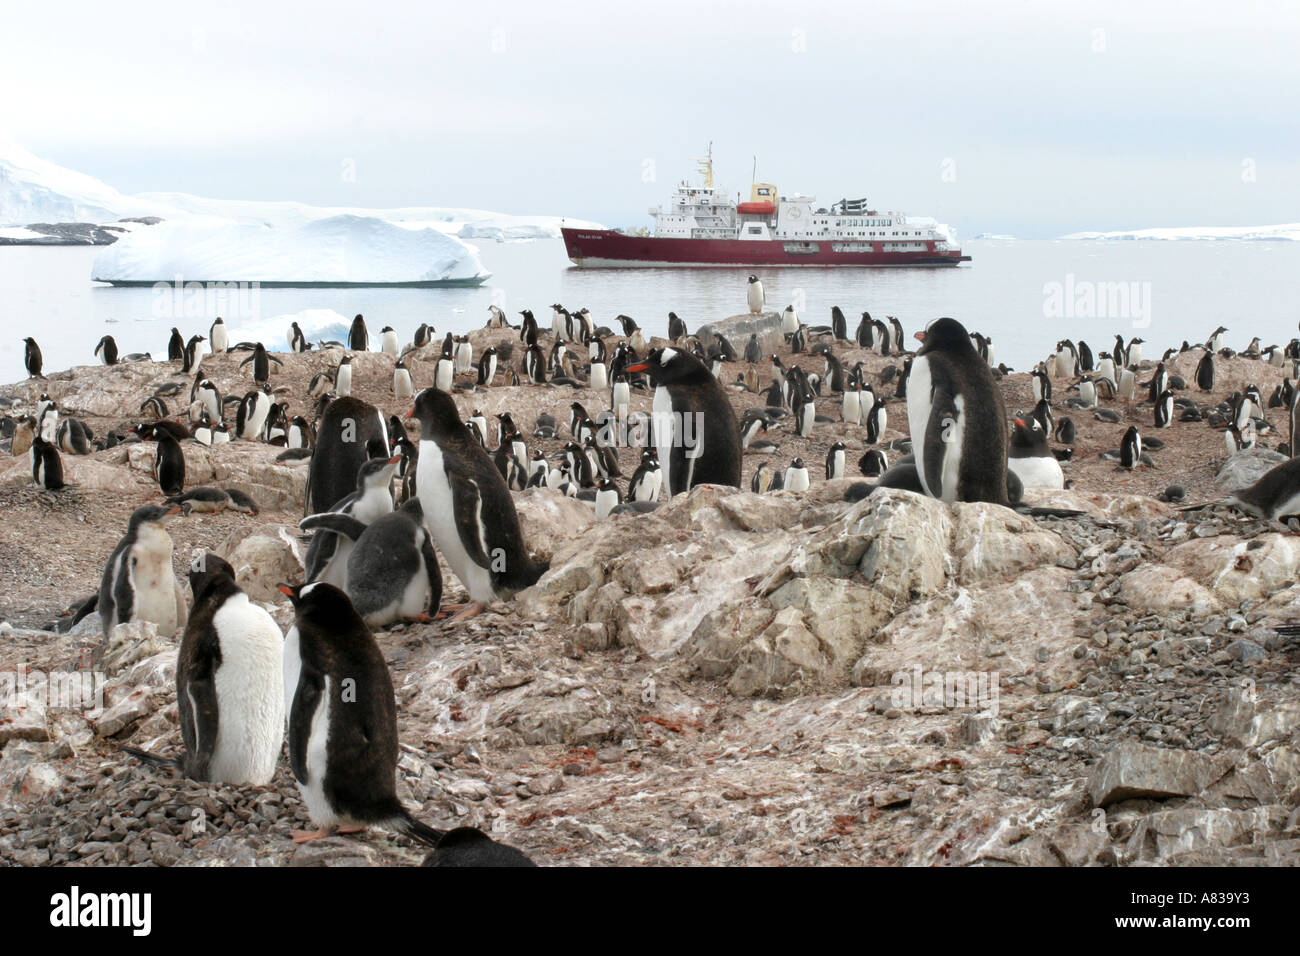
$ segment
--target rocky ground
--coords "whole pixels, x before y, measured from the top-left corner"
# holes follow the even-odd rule
[[[516,495],[529,546],[553,563],[537,586],[467,622],[400,626],[377,635],[395,678],[402,749],[399,794],[430,825],[476,824],[546,864],[1271,864],[1300,862],[1300,700],[1294,675],[1300,645],[1273,629],[1300,618],[1300,538],[1222,508],[1182,513],[1152,496],[1176,481],[1196,503],[1252,480],[1281,458],[1263,449],[1228,457],[1221,432],[1203,423],[1174,423],[1152,468],[1129,473],[1098,459],[1133,422],[1151,435],[1151,409],[1111,402],[1124,421],[1109,425],[1063,407],[1070,381],[1057,379],[1054,407],[1080,426],[1066,492],[1029,494],[1032,503],[1082,509],[1080,518],[1034,519],[991,504],[945,504],[894,490],[848,505],[844,481],[821,481],[827,447],[839,437],[857,463],[866,429],[824,423],[807,440],[776,428],[774,467],[804,456],[815,480],[806,495],[701,487],[650,514],[595,521],[590,506],[542,489]],[[14,864],[395,865],[419,862],[422,850],[382,830],[294,845],[287,832],[308,823],[285,762],[272,787],[217,787],[173,779],[121,755],[121,743],[167,752],[178,748],[174,638],[145,625],[120,628],[109,647],[103,711],[61,707],[19,694],[0,707],[0,861]],[[0,681],[25,669],[72,673],[100,638],[94,616],[66,636],[44,629],[67,604],[91,593],[132,509],[162,497],[149,475],[153,446],[134,445],[64,459],[72,487],[56,494],[34,488],[25,454],[0,469]],[[239,441],[214,450],[186,443],[188,487],[215,483],[254,494],[262,514],[195,515],[171,524],[179,572],[197,547],[228,555],[246,588],[286,626],[292,617],[274,582],[300,578],[303,464],[276,464],[277,448]],[[80,368],[0,389],[25,412],[43,389],[100,434],[129,422],[156,385],[180,380],[175,362]],[[542,410],[565,422],[575,398],[594,414],[609,400],[586,389],[516,386],[457,396],[462,412],[509,410],[526,432]],[[1182,390],[1205,405],[1253,382],[1268,396],[1283,373],[1257,360],[1223,361],[1214,395]],[[297,413],[310,414],[305,383],[339,352],[284,357],[272,380]],[[354,393],[402,415],[390,392],[392,358],[357,355]],[[252,382],[239,352],[203,362],[224,393],[242,394]],[[1008,412],[1033,406],[1024,372],[1001,379]],[[846,365],[863,358],[874,377],[901,361],[836,347]],[[905,402],[890,403],[887,441],[907,434]],[[948,694],[908,695],[934,676],[948,677]],[[429,385],[436,348],[415,366],[417,385]],[[1199,352],[1169,363],[1190,382]],[[459,582],[444,568],[445,601],[461,598]],[[751,319],[728,325],[741,351]],[[760,404],[752,394],[732,392],[737,411]],[[475,332],[476,350],[511,333]],[[818,412],[838,419],[838,400],[825,397]],[[625,450],[620,463],[630,475],[638,455]],[[953,699],[958,680],[977,700]],[[744,487],[761,459],[747,455]]]

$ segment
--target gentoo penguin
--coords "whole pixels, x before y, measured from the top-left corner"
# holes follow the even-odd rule
[[[206,337],[199,335],[193,335],[186,344],[184,363],[182,369],[184,373],[196,372],[200,366],[203,358],[207,352]]]
[[[1071,418],[1063,417],[1057,423],[1054,436],[1057,442],[1067,445],[1073,445],[1076,439],[1076,427],[1075,423]]]
[[[334,377],[334,391],[340,398],[350,396],[352,383],[352,356],[345,355],[340,358],[339,363],[335,370]]]
[[[473,604],[460,613],[467,617],[476,614],[486,604],[533,585],[549,566],[548,562],[534,561],[526,551],[514,503],[504,479],[484,449],[467,433],[451,396],[437,389],[421,390],[408,416],[420,420],[419,467],[416,477],[418,495],[424,506],[426,523],[440,551],[467,591]]]
[[[833,306],[831,312],[832,312],[831,327],[833,338],[837,341],[848,341],[847,328],[847,322],[843,312],[838,306]]]
[[[874,408],[874,394],[868,390],[868,397],[863,395],[861,378],[857,371],[853,371],[848,376],[845,389],[842,394],[841,411],[841,418],[844,423],[860,426],[864,419],[864,398]]]
[[[810,484],[809,472],[802,458],[796,457],[784,473],[783,486],[785,490],[798,492],[805,491],[809,488]]]
[[[285,728],[285,694],[283,674],[283,634],[266,610],[252,602],[236,584],[234,568],[221,558],[209,552],[197,555],[188,575],[195,603],[180,643],[176,663],[176,696],[184,753],[176,758],[163,758],[127,747],[123,750],[151,763],[172,767],[188,778],[212,783],[264,785],[270,783],[279,761]]]
[[[92,451],[91,441],[93,437],[86,425],[77,419],[67,418],[60,421],[58,425],[55,444],[63,451],[70,454],[87,455]]]
[[[380,351],[396,359],[399,355],[400,345],[397,333],[391,326],[384,326],[381,330],[381,346]]]
[[[904,344],[906,336],[900,320],[894,316],[887,316],[888,320],[892,329],[894,352],[900,355],[904,353]]]
[[[355,484],[356,490],[336,503],[329,513],[344,514],[364,527],[393,511],[393,498],[390,488],[393,476],[401,461],[401,456],[390,457],[377,457],[363,463],[356,476]],[[354,536],[325,533],[313,535],[309,545],[304,563],[307,582],[322,581],[346,589],[348,560],[353,547]]]
[[[395,399],[404,400],[412,398],[414,394],[413,384],[410,371],[400,358],[395,365],[393,374],[392,391]]]
[[[876,444],[883,440],[887,424],[887,411],[883,401],[879,402],[873,402],[872,406],[866,417],[867,431],[866,444]],[[910,414],[910,400],[909,402],[909,416]]]
[[[622,497],[616,483],[610,477],[602,477],[597,481],[595,499],[595,515],[598,521],[607,518],[613,509],[622,503]]]
[[[25,344],[24,361],[29,377],[44,377],[42,373],[43,365],[43,356],[39,346],[33,337],[27,337],[23,340]]]
[[[802,389],[798,389],[791,395],[791,405],[797,434],[802,437],[810,437],[816,420],[816,410],[812,396]]]
[[[782,314],[782,323],[781,330],[783,335],[789,337],[799,330],[800,322],[797,312],[792,304],[786,306]]]
[[[118,351],[116,343],[114,339],[111,335],[104,335],[97,345],[94,352],[95,356],[99,358],[104,365],[113,365],[117,364],[118,358]]]
[[[770,490],[774,474],[767,461],[762,461],[755,471],[751,479],[751,491],[760,494],[765,493]]]
[[[368,347],[368,333],[364,319],[361,314],[357,314],[351,324],[348,339],[348,349],[352,351],[366,351]]]
[[[658,501],[662,480],[662,476],[657,453],[652,449],[648,449],[642,453],[641,463],[630,478],[628,493],[628,501]]]
[[[1044,488],[1061,491],[1064,487],[1064,478],[1059,462],[1051,452],[1046,434],[1039,428],[1037,422],[1016,418],[1012,432],[1007,464],[1008,469],[1016,474],[1024,488]]]
[[[283,366],[283,362],[269,353],[261,342],[257,342],[254,347],[253,354],[240,363],[240,369],[252,362],[254,382],[260,385],[265,384],[269,381],[270,369],[270,362],[275,362],[278,366]]]
[[[495,378],[498,358],[498,350],[494,347],[489,347],[484,350],[479,359],[477,385],[485,387],[491,386]]]
[[[157,445],[153,472],[160,488],[164,495],[177,495],[183,492],[185,474],[185,457],[179,444],[171,433],[165,430],[155,430],[154,435]]]
[[[264,425],[271,411],[272,403],[268,385],[259,389],[249,391],[240,402],[236,418],[236,436],[242,440],[256,441],[261,439]]]
[[[178,328],[173,327],[169,338],[168,347],[168,361],[184,361],[185,341]]]
[[[751,410],[742,415],[741,428],[741,442],[742,450],[747,449],[752,441],[760,434],[767,430],[767,420],[765,414]]]
[[[1195,378],[1199,389],[1209,392],[1213,390],[1215,382],[1215,360],[1213,351],[1207,351],[1198,363],[1195,372]]]
[[[145,505],[135,510],[131,515],[126,533],[116,546],[105,567],[97,601],[104,640],[100,650],[101,654],[113,629],[117,624],[149,620],[157,626],[159,634],[169,637],[185,624],[187,615],[183,590],[172,569],[173,543],[163,524],[182,511],[180,506]]]
[[[1272,521],[1283,521],[1289,517],[1300,516],[1300,458],[1293,457],[1268,471],[1254,484],[1229,495],[1221,501],[1249,514]],[[1181,510],[1194,510],[1192,507]]]
[[[486,328],[506,328],[508,324],[504,311],[499,307],[494,304],[488,305],[489,317]],[[429,337],[424,343],[417,343],[417,347],[427,343],[431,340],[432,332],[430,328]]]
[[[1123,468],[1131,470],[1141,463],[1143,456],[1142,439],[1136,426],[1130,426],[1122,438],[1120,453],[1120,463]]]
[[[215,384],[209,379],[203,379],[198,384],[196,391],[197,400],[200,401],[209,419],[214,422],[219,422],[222,417],[222,409],[223,405],[221,396]]]
[[[444,835],[413,818],[396,797],[398,742],[394,693],[387,663],[375,640],[346,594],[329,584],[313,583],[295,587],[283,583],[279,587],[294,605],[295,623],[285,638],[283,667],[290,764],[311,821],[321,829],[315,832],[294,831],[291,836],[297,843],[327,835],[327,829],[339,825],[381,825],[433,846]]]
[[[307,351],[308,344],[302,331],[297,321],[293,321],[287,335],[288,345],[291,352],[300,353]]]
[[[826,476],[827,480],[846,477],[846,459],[845,445],[843,441],[836,441],[829,449],[826,462]]]
[[[1132,402],[1136,395],[1137,381],[1133,368],[1125,367],[1119,371],[1119,378],[1116,389],[1117,398],[1125,402]]]
[[[1001,393],[988,366],[979,357],[961,323],[946,317],[933,320],[917,338],[923,341],[913,361],[907,399],[909,426],[918,477],[925,493],[945,501],[987,501],[1005,505],[1008,500],[1006,469],[1007,428]]]
[[[65,486],[65,481],[62,461],[57,447],[37,433],[33,436],[29,451],[32,464],[32,476],[35,483],[46,490],[53,491],[62,490]]]
[[[224,489],[213,487],[203,486],[187,492],[170,495],[165,499],[167,503],[182,506],[184,514],[197,513],[219,513],[227,509],[232,504],[228,493]]]
[[[1034,403],[1045,400],[1050,402],[1052,393],[1052,387],[1050,378],[1041,364],[1033,370],[1031,378]]]
[[[469,372],[474,368],[473,359],[473,345],[467,335],[455,340],[453,361],[455,374],[461,374]]]
[[[664,474],[663,483],[670,497],[687,491],[696,484],[709,483],[740,487],[742,454],[739,426],[726,393],[704,364],[688,353],[671,348],[652,349],[645,361],[627,367],[628,373],[647,372],[657,387],[653,401],[653,424],[655,444]]]
[[[348,514],[333,512],[310,516],[299,523],[302,529],[330,533],[351,539],[353,545],[347,559],[345,592],[352,601],[356,611],[369,627],[385,627],[400,620],[431,621],[441,602],[442,584],[436,554],[424,523],[424,513],[417,496],[405,502],[401,508],[390,512],[367,524]]]
[[[371,458],[390,458],[390,448],[387,421],[379,409],[357,398],[338,398],[330,403],[321,417],[316,430],[316,444],[311,459],[305,503],[310,512],[332,511],[344,497],[356,490],[358,474],[363,464]]]
[[[764,303],[764,292],[762,282],[754,275],[748,275],[747,302],[748,309],[750,314],[758,314],[763,311]]]
[[[668,337],[671,342],[678,343],[687,336],[688,332],[687,327],[685,322],[677,316],[675,312],[670,311],[668,317]]]
[[[453,336],[449,331],[444,341],[441,354],[435,366],[434,387],[446,392],[451,392],[455,374],[455,359],[454,355],[455,345]]]
[[[866,451],[859,461],[859,470],[865,477],[878,477],[884,474],[889,468],[887,453],[880,449],[874,449]]]
[[[424,860],[421,867],[471,867],[475,868],[492,867],[536,867],[535,863],[516,848],[495,842],[481,831],[471,827],[459,827],[448,832],[442,837],[437,846]]]
[[[860,322],[855,331],[854,339],[859,346],[869,350],[874,347],[874,321],[868,312],[864,311],[861,316]]]
[[[1173,393],[1166,388],[1160,394],[1155,404],[1154,413],[1154,419],[1155,427],[1160,428],[1168,427],[1173,422],[1174,400]]]
[[[209,331],[208,342],[213,354],[220,354],[226,352],[229,346],[228,331],[222,318],[218,315],[211,325]]]

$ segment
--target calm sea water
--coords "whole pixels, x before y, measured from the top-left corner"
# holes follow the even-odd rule
[[[1107,348],[1117,333],[1147,340],[1147,357],[1185,339],[1203,341],[1219,323],[1231,329],[1224,341],[1240,350],[1257,334],[1265,345],[1290,341],[1300,319],[1300,243],[968,240],[962,244],[974,261],[957,269],[761,269],[770,309],[794,303],[809,324],[829,323],[830,306],[840,305],[853,328],[864,308],[878,318],[896,314],[909,332],[944,314],[993,336],[996,358],[1020,370],[1030,366],[1064,338],[1086,338],[1096,352]],[[95,248],[0,247],[0,383],[24,378],[22,337],[33,334],[43,349],[47,370],[94,362],[93,347],[103,334],[113,334],[121,351],[165,355],[170,328],[176,324],[185,335],[205,331],[216,313],[234,327],[308,309],[332,309],[346,316],[364,312],[372,332],[391,324],[406,341],[419,323],[430,322],[441,334],[483,326],[491,302],[513,314],[527,306],[546,324],[551,303],[590,308],[601,325],[625,312],[650,332],[664,334],[670,309],[691,327],[745,311],[747,269],[581,270],[570,267],[559,239],[516,243],[481,243],[481,259],[494,278],[479,289],[266,289],[200,295],[147,288],[114,288],[89,281]],[[284,349],[283,335],[263,336],[271,349]]]

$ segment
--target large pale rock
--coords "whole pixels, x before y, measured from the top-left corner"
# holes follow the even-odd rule
[[[93,722],[97,733],[103,737],[112,737],[134,724],[153,711],[153,698],[151,688],[142,685],[119,693],[112,693],[116,688],[110,688],[109,698],[103,711]]]
[[[158,634],[157,625],[149,621],[137,621],[114,626],[108,638],[102,664],[104,671],[110,676],[118,674],[136,663],[168,650],[174,650],[175,646],[169,637]]]
[[[828,669],[829,663],[816,638],[807,627],[800,612],[795,607],[787,607],[778,612],[770,625],[753,640],[746,644],[737,655],[737,665],[728,683],[729,690],[738,696],[766,695],[770,696],[789,695],[803,690]]]
[[[1225,605],[1235,605],[1247,600],[1268,596],[1293,584],[1300,569],[1300,540],[1293,536],[1269,533],[1245,541],[1229,535],[1187,541],[1173,548],[1165,556],[1163,563],[1200,583]]]
[[[1228,492],[1236,491],[1254,484],[1265,474],[1289,459],[1277,452],[1262,448],[1255,448],[1239,451],[1228,458],[1220,468],[1216,476],[1216,481]]]
[[[586,503],[563,495],[554,489],[544,488],[531,488],[514,496],[515,507],[519,517],[525,545],[538,560],[550,560],[559,547],[595,521],[594,509]]]
[[[976,586],[987,582],[1000,581],[1025,569],[1054,564],[1075,554],[1074,550],[1054,532],[1041,527],[1030,518],[1000,505],[979,502],[956,506],[952,552],[959,565],[958,582],[964,586]]]
[[[1162,749],[1124,741],[1108,751],[1096,765],[1087,783],[1088,794],[1094,806],[1103,807],[1115,802],[1137,798],[1161,799],[1176,796],[1189,796],[1202,792],[1214,779],[1216,763],[1206,756],[1192,751]]]
[[[255,601],[272,602],[280,596],[276,586],[278,582],[299,580],[303,572],[303,567],[291,541],[279,536],[258,535],[244,536],[237,532],[225,541],[217,553],[228,561],[235,570],[237,584]]]
[[[744,348],[752,334],[759,335],[759,343],[765,355],[771,354],[784,345],[784,338],[781,331],[781,311],[766,311],[757,314],[745,313],[734,315],[714,322],[701,325],[695,332],[703,342],[713,342],[711,337],[715,332],[725,335],[739,353],[743,353]]]
[[[1176,569],[1162,565],[1147,564],[1138,567],[1120,577],[1120,595],[1129,607],[1153,613],[1159,613],[1182,608],[1186,608],[1198,613],[1205,613],[1218,608],[1218,602],[1208,589],[1196,581],[1179,573]]]
[[[0,683],[0,750],[11,740],[46,741],[50,740],[50,728],[45,704],[38,695],[27,693],[6,693]]]

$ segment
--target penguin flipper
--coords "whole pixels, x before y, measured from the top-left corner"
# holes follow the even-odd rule
[[[306,763],[308,743],[315,714],[322,701],[324,690],[324,675],[317,669],[304,663],[295,692],[289,718],[289,745],[292,771],[296,780],[304,784],[309,783]]]
[[[68,620],[54,623],[48,630],[54,630],[60,633],[66,633],[98,607],[100,594],[96,592],[68,609],[72,615]]]
[[[306,517],[299,523],[299,527],[304,530],[314,530],[319,529],[344,536],[354,541],[358,540],[366,529],[366,525],[352,516],[338,513],[328,512]]]
[[[201,649],[203,670],[189,674],[185,686],[185,693],[178,696],[178,707],[182,736],[186,751],[189,775],[198,780],[206,780],[217,740],[219,713],[213,666],[214,653],[220,654],[214,639],[210,645]]]
[[[479,567],[490,568],[491,562],[487,553],[487,545],[482,536],[480,517],[482,502],[478,483],[448,471],[447,475],[452,492],[454,517],[459,537],[469,556]]]
[[[255,355],[251,355],[239,364],[239,368],[242,368],[250,362],[253,361],[256,356]],[[235,348],[242,348],[242,346],[235,346],[227,350],[227,352],[231,351]]]
[[[425,532],[421,548],[421,553],[429,581],[430,592],[427,611],[430,616],[436,615],[440,607],[442,592],[442,579],[435,550],[429,534]]]
[[[306,582],[315,582],[328,566],[337,549],[337,539],[335,535],[318,533],[313,535],[308,546],[305,562]]]
[[[171,770],[178,773],[182,771],[181,758],[156,755],[140,749],[122,745],[119,749],[123,752],[149,765]]]

